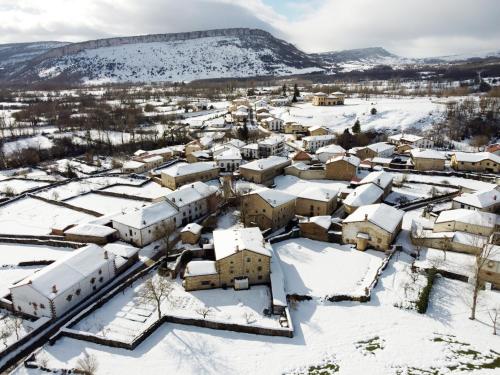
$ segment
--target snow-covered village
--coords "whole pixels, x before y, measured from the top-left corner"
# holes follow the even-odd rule
[[[18,30],[0,40],[0,111],[0,373],[19,375],[62,374],[357,374],[393,375],[499,374],[500,361],[500,52],[479,52],[433,43],[435,50],[410,50],[411,39],[393,54],[382,48],[335,49],[334,37],[324,39],[334,47],[310,47],[283,26],[277,36],[241,13],[272,15],[281,20],[299,17],[325,23],[320,13],[334,14],[328,3],[313,11],[302,1],[283,2],[303,6],[304,15],[287,13],[280,1],[256,1],[249,5],[205,0],[225,14],[238,20],[238,28],[204,27],[208,31],[155,33],[124,31],[117,25],[105,40],[88,37],[78,17],[72,15],[63,23],[83,34],[71,38],[51,16],[68,9],[70,1],[49,1],[46,9],[28,0],[35,14],[46,15],[47,29]],[[189,20],[178,13],[179,21],[198,31],[197,13],[209,14],[205,1],[186,1]],[[100,13],[103,1],[95,0],[89,9],[75,1],[86,19],[114,24]],[[481,0],[485,4],[484,23],[500,7]],[[0,14],[25,15],[23,7],[1,8]],[[181,12],[174,1],[165,1],[159,10]],[[360,35],[369,47],[376,36]],[[458,0],[460,11],[467,14],[466,2]]]

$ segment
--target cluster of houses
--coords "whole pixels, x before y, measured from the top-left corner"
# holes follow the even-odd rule
[[[324,127],[303,125],[293,122],[285,122],[271,115],[266,101],[241,98],[233,101],[228,109],[229,120],[241,125],[254,116],[262,127],[275,134],[251,144],[235,139],[215,144],[212,137],[202,137],[179,147],[169,147],[148,151],[138,150],[122,167],[122,173],[147,174],[167,191],[162,197],[142,206],[89,222],[72,225],[62,232],[67,240],[89,244],[71,253],[68,257],[51,264],[11,288],[12,305],[16,311],[33,316],[57,317],[75,306],[126,269],[137,259],[139,249],[177,233],[185,249],[203,249],[201,258],[188,260],[181,273],[187,291],[214,288],[248,289],[251,285],[272,283],[273,249],[265,237],[284,228],[298,227],[302,236],[316,240],[343,242],[363,251],[369,248],[386,251],[390,249],[402,226],[404,212],[384,202],[393,189],[393,175],[383,168],[412,169],[419,171],[442,171],[449,168],[459,171],[498,173],[500,168],[498,149],[475,153],[452,152],[448,153],[435,150],[433,141],[425,137],[402,133],[390,136],[386,142],[379,142],[347,150],[335,143],[336,136]],[[484,246],[499,246],[500,187],[456,196],[451,209],[438,212],[425,210],[425,217],[413,221],[410,240],[416,245],[477,255]],[[213,231],[209,246],[201,240],[205,222],[219,212],[222,203],[228,203],[219,186],[220,180],[234,182],[237,178],[261,186],[233,195],[239,205],[240,220],[244,227]],[[332,180],[348,182],[343,190],[313,183],[294,195],[273,188],[275,177],[285,174],[305,180]],[[330,95],[316,92],[311,99],[314,106],[344,105],[345,95],[339,91]],[[500,261],[493,259],[488,264],[488,280],[500,286]],[[302,135],[302,149],[290,148],[283,135]],[[359,174],[360,168],[371,170],[368,174]]]

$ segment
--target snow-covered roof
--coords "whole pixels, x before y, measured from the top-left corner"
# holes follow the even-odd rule
[[[337,197],[338,193],[338,189],[316,186],[312,186],[307,188],[299,193],[296,197],[312,200],[323,201],[327,202]]]
[[[374,151],[375,152],[379,153],[383,152],[387,150],[394,149],[394,146],[385,142],[381,142],[377,143],[371,144],[367,146],[366,147]]]
[[[344,223],[361,222],[366,220],[379,227],[391,233],[396,229],[402,220],[404,215],[404,212],[388,205],[382,203],[380,204],[373,204],[360,207],[353,213],[344,219]]]
[[[392,183],[393,179],[393,175],[390,173],[383,171],[376,171],[370,173],[361,180],[359,184],[361,184],[359,185],[371,183],[375,184],[383,189],[387,187]]]
[[[455,157],[458,162],[480,162],[484,160],[489,160],[493,161],[497,163],[500,163],[500,156],[489,152],[468,153],[464,152],[455,152]]]
[[[142,229],[175,216],[178,212],[174,206],[167,202],[163,201],[152,205],[131,210],[124,214],[121,214],[113,217],[112,222],[118,223],[137,229]]]
[[[474,193],[463,194],[453,199],[454,201],[465,204],[472,207],[481,208],[481,209],[490,207],[496,204],[500,204],[500,194],[499,187],[497,187],[492,189],[479,191]]]
[[[216,164],[212,162],[199,162],[191,163],[179,162],[167,168],[162,170],[161,173],[164,174],[175,177],[180,176],[203,172],[217,168]]]
[[[266,188],[262,188],[249,193],[249,195],[256,194],[269,203],[273,207],[277,207],[293,200],[295,200],[295,196],[289,194],[284,192],[273,189]]]
[[[244,149],[258,150],[258,144],[256,143],[251,143],[253,144],[248,144],[242,147]]]
[[[134,151],[134,156],[140,156],[148,153],[147,152],[147,151],[141,149],[137,150],[135,153]]]
[[[283,120],[281,120],[281,119],[270,116],[271,117],[268,117],[262,120],[262,122],[266,122],[267,123],[275,121],[283,122]]]
[[[414,158],[432,159],[445,160],[446,158],[443,153],[432,149],[412,149],[410,152],[411,156]]]
[[[183,232],[189,232],[195,234],[200,234],[203,228],[202,226],[196,223],[189,223],[180,231]]]
[[[461,209],[454,209],[441,212],[435,222],[436,223],[453,222],[453,221],[462,223],[475,225],[492,228],[495,227],[497,220],[497,216],[496,214],[473,210]]]
[[[184,276],[199,276],[217,274],[216,265],[216,261],[204,260],[195,260],[187,263],[185,270]]]
[[[259,228],[255,227],[250,228],[242,228],[222,230],[215,230],[213,233],[213,237],[216,260],[222,259],[232,255],[239,251],[247,250],[270,257],[272,256],[272,252],[268,243],[266,243]]]
[[[166,195],[165,198],[173,203],[178,207],[181,207],[209,196],[216,192],[217,188],[215,186],[211,186],[199,181],[198,181],[191,184],[185,185],[174,191]]]
[[[339,156],[329,159],[327,163],[331,163],[339,161],[344,161],[353,165],[357,167],[360,163],[361,162],[359,158],[355,156],[351,155],[349,156]]]
[[[326,216],[314,216],[309,219],[309,222],[314,223],[319,226],[327,230],[329,229],[332,223],[332,219],[331,216],[330,216],[324,215]]]
[[[105,237],[112,234],[116,232],[116,230],[110,227],[102,225],[86,223],[84,224],[77,225],[69,229],[64,232],[66,234],[70,234],[84,236]]]
[[[132,160],[130,160],[123,163],[122,168],[125,169],[135,169],[139,168],[144,167],[145,164],[141,162]]]
[[[344,154],[346,151],[342,146],[333,144],[331,145],[321,147],[316,151],[316,155],[318,155],[322,153],[337,154]]]
[[[343,204],[353,207],[358,207],[375,203],[381,198],[383,194],[383,190],[378,186],[370,183],[359,186],[344,199]]]
[[[17,284],[13,288],[23,285],[29,284],[41,294],[50,299],[52,299],[74,285],[80,282],[86,277],[109,262],[109,259],[115,258],[115,255],[94,244],[90,244],[72,252],[66,257],[56,261]]]
[[[392,158],[376,157],[375,157],[371,159],[371,162],[375,164],[382,164],[382,165],[386,164],[390,164],[392,162]]]
[[[169,147],[162,147],[164,148],[155,149],[148,152],[151,154],[156,155],[169,153],[173,153],[173,150]]]
[[[302,138],[303,140],[307,142],[318,141],[325,141],[332,140],[336,138],[336,135],[330,134],[326,134],[328,135],[307,136]]]
[[[276,136],[272,137],[269,137],[263,140],[258,142],[259,145],[273,146],[281,143],[285,140],[281,137],[277,137]]]
[[[416,142],[419,140],[423,139],[423,137],[411,134],[400,133],[388,137],[389,140],[398,141],[406,141],[411,143]]]
[[[230,147],[223,151],[218,153],[214,158],[216,160],[241,160],[242,158],[240,150],[236,148],[232,147]]]
[[[244,169],[261,171],[267,169],[273,168],[283,164],[289,162],[289,159],[285,157],[273,156],[263,159],[259,159],[248,163],[240,167],[240,169]]]
[[[163,157],[159,155],[154,155],[156,156],[150,156],[146,158],[142,159],[145,163],[150,163],[160,161],[160,162],[163,161]]]
[[[120,256],[124,258],[129,258],[138,253],[140,249],[129,244],[124,242],[118,241],[117,242],[106,244],[104,247],[104,249],[118,256]]]

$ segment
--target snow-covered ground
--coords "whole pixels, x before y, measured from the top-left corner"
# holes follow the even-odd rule
[[[40,200],[28,197],[24,197],[0,208],[0,233],[5,234],[44,235],[50,234],[53,228],[65,228],[72,224],[76,224],[89,221],[96,217],[81,212],[47,203]]]
[[[277,316],[266,317],[262,314],[263,310],[270,308],[271,300],[270,288],[263,286],[254,286],[247,290],[241,291],[215,289],[189,292],[185,291],[179,279],[172,282],[173,289],[168,299],[164,300],[162,304],[162,314],[188,318],[203,319],[203,309],[209,309],[206,320],[245,325],[280,328]],[[131,341],[158,319],[156,304],[145,303],[139,298],[146,279],[136,282],[132,288],[128,288],[123,294],[119,294],[103,306],[77,323],[72,329],[91,333],[100,336],[125,342]],[[161,277],[156,274],[151,277]]]
[[[428,198],[432,197],[432,193],[439,195],[441,195],[455,191],[456,189],[440,187],[436,187],[431,185],[423,184],[418,184],[404,183],[404,185],[400,187],[393,186],[392,191],[385,199],[386,202],[395,203],[393,204],[401,203],[418,199]]]
[[[21,194],[26,191],[40,187],[46,186],[50,184],[49,182],[41,181],[36,181],[24,179],[13,179],[5,181],[0,181],[0,198],[4,194],[8,193],[16,195]]]
[[[299,238],[273,244],[273,248],[280,258],[285,276],[286,292],[290,294],[306,295],[320,298],[333,295],[342,295],[361,296],[365,295],[365,290],[373,280],[383,260],[384,253],[371,250],[363,252],[354,249],[349,245],[345,245],[316,241],[304,238]]]
[[[438,279],[432,292],[430,305],[426,316],[393,306],[396,269],[393,264],[409,263],[402,253],[400,258],[392,261],[375,289],[371,301],[365,304],[343,302],[333,303],[316,300],[299,303],[291,313],[295,328],[295,335],[293,339],[243,334],[170,324],[165,324],[133,351],[101,346],[68,338],[59,339],[53,346],[45,346],[40,356],[46,358],[50,368],[72,368],[84,353],[95,355],[99,365],[98,374],[120,374],[172,372],[186,374],[279,374],[306,371],[309,366],[321,364],[329,359],[339,366],[339,374],[368,374],[372,375],[445,373],[469,373],[456,370],[452,372],[448,367],[467,363],[479,366],[493,361],[500,351],[500,342],[497,336],[493,336],[485,309],[480,309],[477,321],[468,320],[469,308],[463,297],[471,292],[467,284],[446,279]],[[500,302],[500,294],[486,291],[484,300],[490,303]],[[481,368],[472,374],[496,374],[498,369]],[[22,367],[14,374],[42,374],[36,370],[30,370]]]
[[[49,260],[57,260],[66,256],[75,249],[71,248],[65,247],[58,247],[43,245],[17,244],[18,243],[0,243],[0,264],[5,265],[5,264],[16,265],[22,262]]]
[[[425,130],[443,119],[445,105],[437,102],[431,98],[414,98],[406,97],[404,98],[371,98],[367,100],[354,98],[346,100],[344,106],[330,106],[320,107],[314,106],[310,103],[295,104],[292,108],[281,107],[272,109],[271,113],[286,121],[296,122],[308,126],[323,126],[340,133],[346,128],[351,128],[358,118],[363,131],[383,129],[397,131],[414,128]],[[377,114],[371,115],[371,108],[377,108]]]
[[[149,202],[123,198],[92,193],[88,193],[65,200],[65,202],[74,206],[79,207],[97,212],[103,215],[107,215],[122,212],[149,205]]]

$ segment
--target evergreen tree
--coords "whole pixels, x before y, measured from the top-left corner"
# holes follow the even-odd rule
[[[299,91],[297,83],[295,83],[294,86],[294,97],[298,97],[296,98],[300,97],[300,91]]]
[[[352,132],[356,134],[357,134],[361,132],[361,128],[359,119],[358,118],[352,128]]]
[[[287,88],[286,84],[283,84],[282,89],[282,94],[283,96],[287,96]]]
[[[376,107],[375,109],[374,106],[371,110],[371,115],[376,115],[377,113]]]

